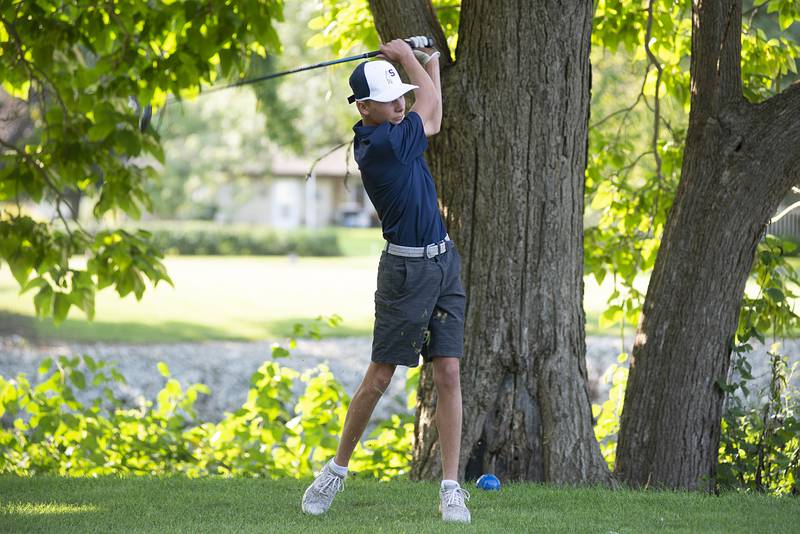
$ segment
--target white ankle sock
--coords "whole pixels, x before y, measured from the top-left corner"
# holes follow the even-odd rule
[[[329,463],[331,468],[336,474],[343,476],[346,476],[348,472],[348,467],[346,466],[338,466],[332,458]]]
[[[451,489],[455,488],[460,487],[458,482],[454,480],[444,479],[441,483],[441,488],[445,490]]]

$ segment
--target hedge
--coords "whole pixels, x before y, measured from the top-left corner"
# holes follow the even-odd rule
[[[227,225],[201,221],[154,221],[130,224],[130,229],[137,228],[150,232],[155,245],[166,254],[175,255],[282,255],[295,254],[299,256],[343,256],[336,233],[329,230],[278,230],[252,225]]]

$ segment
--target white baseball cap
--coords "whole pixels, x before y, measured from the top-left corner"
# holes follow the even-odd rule
[[[403,83],[395,67],[387,61],[381,60],[360,63],[350,75],[349,81],[353,94],[348,98],[348,102],[352,103],[356,101],[373,100],[380,102],[390,102],[412,90],[417,89],[419,86]]]

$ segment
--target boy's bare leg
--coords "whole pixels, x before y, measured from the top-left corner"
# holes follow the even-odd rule
[[[351,399],[334,462],[338,465],[343,467],[347,466],[354,450],[363,433],[377,403],[383,394],[388,388],[397,365],[371,362],[359,387]]]
[[[433,359],[434,373],[434,381],[437,391],[436,422],[441,450],[443,479],[457,481],[462,423],[462,400],[460,384],[459,364],[460,359],[452,357],[437,357]]]

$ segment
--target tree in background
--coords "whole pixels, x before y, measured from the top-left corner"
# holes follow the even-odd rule
[[[118,1],[110,4],[85,1],[69,3],[35,0],[4,3],[0,11],[0,63],[3,73],[2,87],[13,97],[26,100],[35,131],[29,138],[0,137],[0,201],[6,203],[0,218],[0,258],[6,262],[23,291],[33,290],[37,314],[63,320],[73,305],[93,317],[95,289],[111,286],[122,296],[132,292],[141,298],[147,278],[154,283],[169,279],[159,259],[161,253],[148,244],[147,234],[110,231],[92,235],[65,216],[69,190],[78,190],[95,199],[92,216],[99,219],[118,209],[134,218],[151,205],[144,185],[155,176],[144,155],[164,161],[159,138],[152,130],[142,134],[128,102],[130,95],[162,107],[168,95],[195,96],[202,85],[245,73],[250,60],[280,47],[272,22],[282,18],[282,0],[249,0],[165,2]],[[53,221],[41,223],[22,211],[20,202],[25,199],[50,201],[56,214]],[[70,260],[75,254],[85,254],[89,259],[83,267]]]
[[[746,281],[753,267],[756,249],[781,201],[800,179],[800,83],[795,83],[771,97],[748,99],[754,92],[744,90],[743,71],[752,73],[752,65],[742,65],[742,0],[711,0],[692,3],[690,91],[690,113],[679,183],[666,224],[642,313],[634,347],[620,430],[617,471],[622,480],[634,485],[650,485],[692,489],[713,487],[717,461],[724,390],[733,349],[752,335],[753,324],[736,336]],[[785,28],[799,15],[796,2],[773,2]],[[796,74],[797,47],[787,43],[786,65]],[[647,7],[651,14],[658,2],[651,0]]]

